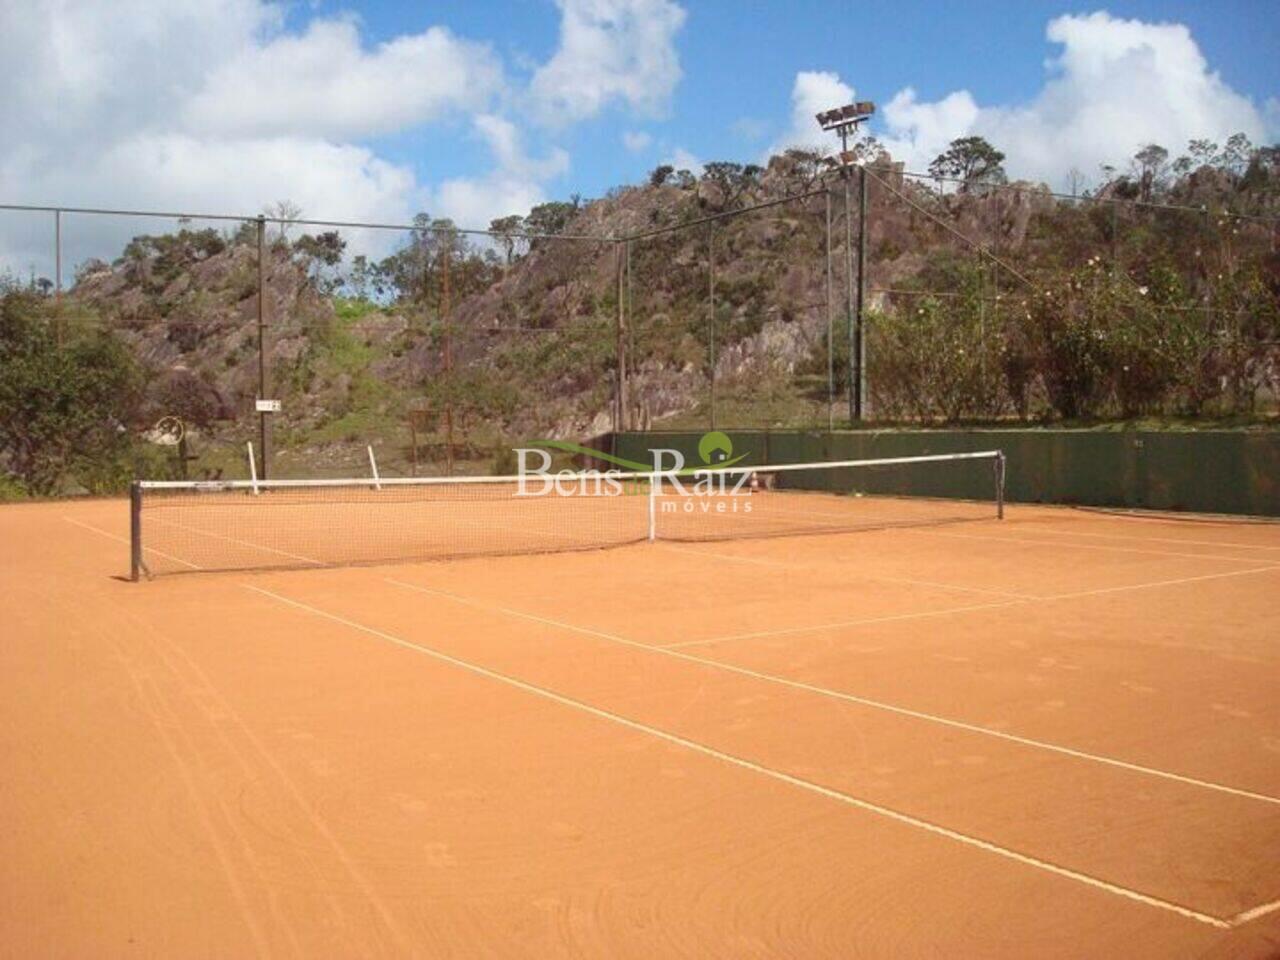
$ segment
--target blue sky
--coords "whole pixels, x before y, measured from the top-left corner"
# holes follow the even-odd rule
[[[922,169],[956,136],[983,135],[1007,153],[1010,175],[1062,187],[1073,168],[1095,182],[1103,162],[1122,166],[1138,147],[1154,140],[1178,153],[1192,137],[1224,138],[1241,130],[1257,142],[1280,141],[1280,22],[1274,0],[1120,2],[1082,8],[1038,0],[962,4],[898,0],[889,4],[699,0],[473,0],[466,2],[203,0],[33,0],[0,5],[0,59],[12,81],[0,103],[0,202],[256,213],[285,198],[313,217],[404,222],[420,210],[474,227],[549,199],[599,195],[613,185],[639,181],[662,161],[693,167],[708,160],[759,162],[789,145],[831,149],[817,133],[811,114],[856,96],[880,105],[872,131],[909,169]],[[0,216],[0,270],[44,259],[46,223]],[[129,227],[75,223],[76,239],[105,253]]]
[[[619,108],[547,139],[535,131],[530,141],[561,143],[572,155],[571,169],[555,181],[560,194],[598,195],[614,183],[639,178],[679,147],[702,159],[753,161],[788,128],[793,77],[799,69],[835,71],[863,97],[886,101],[903,87],[912,86],[924,100],[934,100],[967,88],[980,103],[1015,104],[1033,99],[1046,81],[1046,60],[1055,53],[1045,36],[1046,25],[1061,14],[1105,9],[1118,18],[1186,25],[1209,65],[1230,87],[1261,105],[1280,94],[1280,16],[1274,3],[1263,0],[1125,2],[1083,7],[1039,0],[967,4],[915,2],[841,4],[824,2],[753,3],[713,1],[687,5],[687,19],[675,39],[683,75],[666,115],[654,118]],[[514,65],[543,63],[556,51],[559,15],[551,0],[516,0],[510,3],[422,4],[376,2],[351,5],[329,2],[292,10],[290,22],[300,29],[310,17],[358,10],[369,42],[379,42],[441,22],[462,36],[488,41]],[[456,130],[454,137],[440,138],[429,132],[389,139],[382,145],[389,155],[421,165],[421,174],[460,176],[483,167],[487,159],[483,144]],[[642,131],[654,138],[651,147],[633,154],[620,146],[626,130]],[[1127,159],[1118,144],[1115,163]]]

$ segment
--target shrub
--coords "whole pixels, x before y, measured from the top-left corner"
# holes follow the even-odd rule
[[[0,298],[0,456],[26,489],[38,495],[55,494],[72,474],[81,474],[92,491],[115,489],[128,477],[124,465],[132,444],[130,428],[138,419],[142,397],[143,373],[126,347],[109,332],[82,324],[60,339],[41,302],[28,293],[12,292]]]

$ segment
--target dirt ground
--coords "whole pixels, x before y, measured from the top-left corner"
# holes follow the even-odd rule
[[[17,957],[215,956],[632,957],[1277,957],[1280,941],[1280,525],[1140,518],[1014,505],[1003,520],[713,543],[642,543],[598,551],[276,572],[198,573],[127,583],[129,512],[124,500],[0,507],[0,777],[0,954]]]

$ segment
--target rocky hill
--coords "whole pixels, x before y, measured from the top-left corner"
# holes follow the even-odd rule
[[[426,217],[381,261],[360,255],[357,233],[305,233],[305,224],[272,232],[265,256],[270,392],[285,402],[275,427],[280,474],[363,472],[366,445],[373,445],[388,472],[437,469],[450,420],[463,469],[486,470],[509,444],[536,437],[590,437],[614,426],[618,297],[624,297],[628,424],[641,427],[709,422],[713,378],[717,422],[733,426],[826,425],[829,369],[837,392],[845,389],[845,243],[842,180],[824,173],[815,156],[794,150],[761,168],[712,163],[701,177],[659,169],[647,185],[621,188],[596,201],[543,205],[521,221],[498,222],[498,239],[478,242]],[[869,180],[867,257],[872,409],[894,419],[941,420],[1251,409],[1274,396],[1280,271],[1274,222],[1224,217],[1223,211],[1275,216],[1280,175],[1270,153],[1242,172],[1206,166],[1169,181],[1157,199],[1192,211],[1133,206],[1135,180],[1117,177],[1087,204],[1054,197],[1036,185],[946,184],[905,178],[887,157],[876,157]],[[115,262],[84,265],[68,298],[122,336],[149,371],[146,417],[178,416],[187,423],[198,472],[237,471],[244,440],[254,436],[252,402],[257,390],[258,251],[253,226],[232,234],[192,230],[135,239]],[[622,245],[588,239],[526,239],[523,230],[602,239],[676,228]],[[827,182],[832,187],[831,274],[835,309],[828,315]]]

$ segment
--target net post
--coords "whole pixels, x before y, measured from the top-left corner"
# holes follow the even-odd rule
[[[247,441],[246,445],[248,458],[248,465],[250,476],[250,480],[252,487],[252,491],[255,496],[259,494],[258,485],[258,481],[252,441]]]
[[[382,490],[376,459],[372,445],[367,445],[367,449],[370,466],[372,474],[373,484],[373,488],[378,491]]]
[[[656,475],[650,478],[649,484],[648,507],[648,540],[652,542],[656,541],[656,507],[657,485],[660,481],[660,477]]]
[[[130,485],[130,579],[134,582],[139,582],[143,568],[141,539],[142,535],[141,525],[142,493],[141,483],[135,480]]]
[[[1004,519],[1004,493],[1006,469],[1006,458],[1003,451],[997,451],[994,468],[996,485],[997,519]]]

